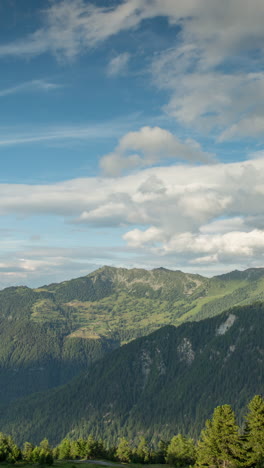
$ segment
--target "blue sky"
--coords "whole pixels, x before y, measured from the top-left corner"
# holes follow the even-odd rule
[[[235,269],[263,266],[264,242],[263,196],[264,192],[264,150],[263,146],[264,112],[263,30],[264,6],[261,0],[232,0],[220,2],[216,0],[114,0],[102,1],[74,0],[40,1],[2,0],[0,8],[0,154],[1,160],[0,185],[1,205],[0,287],[17,284],[38,285],[83,275],[102,265],[151,268],[161,266],[210,276]]]

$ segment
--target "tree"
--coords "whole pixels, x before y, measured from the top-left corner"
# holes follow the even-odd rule
[[[117,458],[121,461],[124,462],[131,462],[132,456],[132,450],[126,438],[122,437],[119,442],[116,453]]]
[[[33,450],[31,456],[33,458],[31,458],[34,463],[38,463],[40,459],[40,450],[41,450],[37,445]]]
[[[86,440],[84,438],[80,438],[77,440],[78,450],[78,456],[81,458],[85,458],[86,454]]]
[[[158,443],[158,449],[155,453],[155,463],[160,464],[165,464],[166,460],[167,450],[169,443],[168,441],[164,441],[162,438]]]
[[[44,438],[40,443],[40,447],[39,445],[40,450],[39,455],[39,464],[44,465],[42,464],[52,465],[54,460],[51,447],[50,447],[48,439]]]
[[[198,466],[214,465],[218,467],[225,467],[239,465],[243,460],[243,452],[234,413],[230,405],[223,405],[216,408],[213,415],[212,420],[207,420],[205,429],[201,432],[201,439],[198,443],[197,460]]]
[[[71,445],[70,440],[65,438],[65,439],[62,440],[58,447],[58,458],[61,459],[70,459],[71,453]]]
[[[91,435],[89,435],[87,440],[86,443],[86,458],[89,459],[95,458],[99,456],[101,456],[102,450],[102,448],[101,443],[100,443],[94,439],[95,438]]]
[[[166,463],[176,465],[174,466],[180,467],[188,465],[193,464],[195,460],[195,446],[193,440],[185,437],[179,434],[172,438],[168,446],[167,450]]]
[[[137,447],[135,450],[135,458],[134,456],[136,462],[141,463],[148,463],[150,460],[150,451],[149,447],[145,438],[141,436]]]
[[[23,452],[22,450],[23,459],[27,462],[31,462],[32,460],[32,453],[34,449],[34,445],[32,443],[26,442],[25,442],[23,446]]]
[[[264,463],[264,400],[260,395],[256,395],[251,401],[248,406],[248,412],[246,418],[245,438],[246,444],[247,463],[249,466],[254,465],[260,465]]]
[[[19,448],[14,442],[12,438],[12,437],[6,435],[2,433],[0,433],[0,461],[8,461],[9,463],[13,463],[20,459],[21,457],[21,452]]]

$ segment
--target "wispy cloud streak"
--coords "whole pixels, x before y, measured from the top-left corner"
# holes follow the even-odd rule
[[[13,86],[0,90],[0,97],[3,97],[20,93],[42,91],[46,92],[54,90],[62,87],[62,85],[54,83],[41,79],[37,80],[33,80],[18,84],[18,85]]]

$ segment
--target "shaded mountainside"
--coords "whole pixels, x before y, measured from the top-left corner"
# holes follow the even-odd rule
[[[166,325],[179,325],[187,321],[198,320],[216,315],[238,304],[245,304],[264,299],[264,269],[250,269],[243,272],[234,272],[210,279],[200,276],[160,268],[149,271],[138,269],[127,270],[123,268],[104,267],[86,276],[56,284],[47,285],[36,289],[21,287],[6,288],[0,292],[0,400],[6,401],[38,391],[45,390],[65,383],[85,369],[93,362],[120,345],[156,330]]]
[[[245,406],[253,396],[264,392],[264,345],[263,341],[264,319],[264,304],[258,303],[253,305],[235,308],[218,316],[198,322],[187,323],[178,327],[166,326],[148,336],[140,338],[112,352],[90,366],[88,372],[62,387],[15,402],[10,407],[1,409],[0,416],[1,430],[14,436],[17,441],[31,440],[37,442],[47,436],[53,444],[57,442],[67,435],[71,437],[86,436],[91,433],[98,438],[102,436],[110,442],[114,442],[120,434],[133,438],[141,433],[153,440],[169,437],[178,432],[197,436],[206,418],[210,417],[215,405],[229,403],[241,415]]]
[[[112,340],[101,337],[77,337],[71,338],[72,328],[70,323],[66,320],[59,320],[51,310],[48,320],[37,322],[33,319],[34,315],[34,308],[39,300],[39,294],[28,288],[20,287],[18,288],[8,288],[0,292],[0,383],[0,401],[6,402],[18,397],[57,386],[67,382],[73,377],[88,367],[90,363],[104,356],[107,352],[111,351],[119,345]],[[41,313],[45,313],[43,308]]]

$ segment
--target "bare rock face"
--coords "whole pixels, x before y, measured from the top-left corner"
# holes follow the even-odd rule
[[[230,313],[230,314],[226,320],[218,327],[216,331],[216,335],[223,335],[231,328],[234,323],[236,319],[237,318],[235,314]]]
[[[190,365],[193,361],[195,357],[195,354],[193,350],[191,341],[187,338],[183,338],[182,342],[181,343],[177,348],[180,360],[186,362],[186,364]]]

